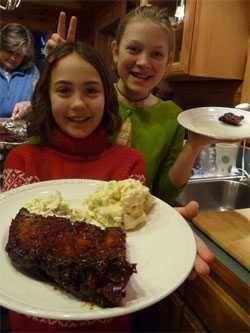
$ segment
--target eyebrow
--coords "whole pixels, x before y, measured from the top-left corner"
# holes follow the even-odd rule
[[[57,81],[53,84],[58,85],[63,84],[67,85],[71,85],[72,83],[69,81],[64,80],[61,80]],[[99,85],[102,83],[98,81],[87,81],[85,82],[84,83],[84,84],[88,84]]]
[[[131,40],[127,42],[129,43],[127,44],[132,43],[136,43],[140,45],[145,45],[143,43],[137,40]],[[160,49],[164,49],[165,48],[161,45],[157,45],[152,48]]]

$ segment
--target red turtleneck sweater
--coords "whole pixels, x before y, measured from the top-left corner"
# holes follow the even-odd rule
[[[8,190],[22,185],[40,181],[68,178],[81,178],[103,180],[121,180],[132,177],[140,180],[144,180],[144,161],[140,154],[134,149],[123,146],[110,144],[107,134],[104,130],[97,130],[88,137],[84,139],[75,139],[68,136],[60,131],[55,130],[49,137],[49,146],[34,144],[28,144],[22,145],[10,151],[5,162],[3,176],[4,176],[3,189]]]
[[[3,189],[8,190],[22,185],[40,181],[67,178],[81,178],[103,180],[122,180],[131,177],[144,181],[144,162],[142,157],[136,150],[123,146],[110,144],[107,134],[104,129],[99,129],[84,139],[75,139],[68,136],[60,131],[56,130],[51,133],[48,138],[49,145],[31,144],[22,145],[10,151],[5,161],[3,174],[4,178]],[[130,316],[121,317],[111,320],[101,321],[77,321],[79,322],[50,320],[28,317],[17,313],[13,311],[9,311],[9,315],[11,332],[102,332],[120,332],[129,331]]]

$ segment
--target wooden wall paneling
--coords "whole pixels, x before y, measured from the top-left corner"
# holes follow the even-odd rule
[[[50,0],[52,1],[44,0],[40,1],[36,0],[22,0],[21,5],[16,10],[8,11],[1,10],[0,21],[0,26],[13,22],[17,22],[27,26],[30,30],[35,31],[54,32],[57,25],[57,19],[61,10],[66,12],[68,21],[71,16],[74,15],[78,17],[79,21],[78,25],[79,35],[81,39],[85,39],[93,41],[93,20],[95,13],[106,6],[107,6],[107,2],[101,1],[77,0],[70,1],[64,0],[59,1],[57,0]],[[89,34],[91,38],[88,38]]]
[[[233,107],[235,102],[235,93],[239,87],[242,81],[236,80],[197,80],[197,78],[190,78],[183,80],[173,80],[169,81],[169,85],[173,94],[173,99],[181,108],[186,109],[195,107],[210,106],[216,106]]]
[[[94,45],[96,49],[100,52],[110,72],[112,72],[112,62],[111,43],[114,38],[114,35],[120,18],[126,14],[127,6],[127,0],[121,0],[119,1],[110,1],[105,7],[101,9],[95,14],[94,21]]]
[[[127,1],[125,0],[121,0],[117,1],[107,1],[105,7],[99,9],[95,14],[95,29],[96,27],[98,31],[104,29],[116,20],[122,17],[126,14],[126,7]]]

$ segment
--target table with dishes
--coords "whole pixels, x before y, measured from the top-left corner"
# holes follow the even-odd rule
[[[11,149],[23,143],[27,140],[27,129],[26,122],[23,120],[13,120],[10,118],[0,118],[0,186],[1,184],[3,167],[3,163],[5,158],[9,151]]]

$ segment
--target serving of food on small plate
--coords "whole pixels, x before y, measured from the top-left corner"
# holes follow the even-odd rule
[[[192,270],[196,253],[196,246],[192,231],[187,223],[176,210],[164,202],[152,196],[146,187],[134,180],[104,182],[93,180],[69,179],[29,184],[0,194],[1,225],[0,232],[0,256],[1,260],[0,281],[0,305],[23,314],[51,319],[72,320],[90,320],[114,317],[134,312],[154,304],[174,291],[187,277]]]
[[[250,112],[237,109],[233,108],[217,107],[200,107],[183,111],[178,117],[178,121],[182,126],[191,131],[195,133],[201,134],[212,138],[220,140],[241,140],[245,139],[250,138]]]
[[[21,144],[26,142],[27,140],[27,126],[25,120],[13,120],[10,118],[0,118],[0,146],[3,150],[3,148],[7,148],[7,149]]]

